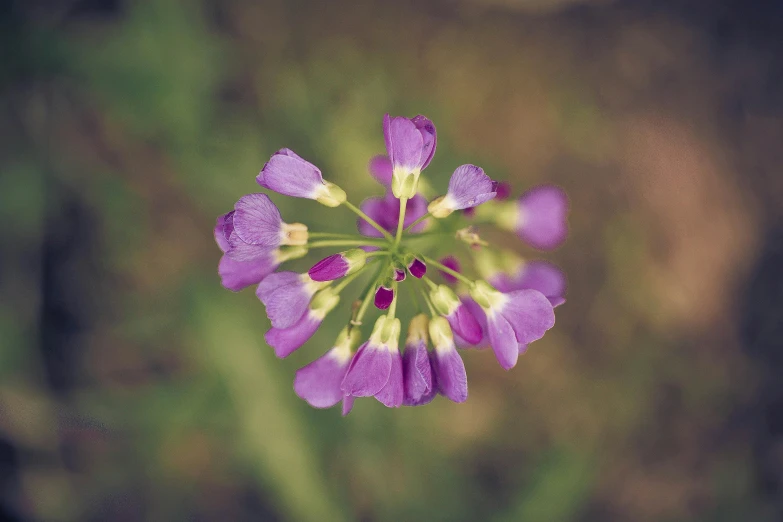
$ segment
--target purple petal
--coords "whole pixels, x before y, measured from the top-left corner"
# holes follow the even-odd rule
[[[387,382],[384,386],[375,396],[376,399],[387,407],[398,407],[402,405],[403,401],[403,379],[402,358],[399,352],[396,348],[390,352],[391,358],[391,368]]]
[[[566,239],[568,228],[567,222],[568,202],[566,194],[557,186],[547,185],[531,189],[520,198],[518,202],[520,215],[517,227],[517,233],[522,240],[535,248],[546,250],[556,248]]]
[[[463,340],[470,344],[476,344],[480,342],[483,336],[482,330],[477,320],[470,311],[464,304],[460,304],[452,313],[446,316],[446,318],[452,328],[453,332],[460,336]]]
[[[451,203],[450,208],[453,210],[474,207],[495,197],[495,184],[484,172],[481,168],[474,165],[467,164],[459,167],[455,170],[450,179],[448,187],[447,198]]]
[[[377,288],[375,296],[374,301],[375,306],[379,309],[384,310],[388,309],[392,302],[394,297],[394,290],[383,286]]]
[[[244,242],[249,244],[275,247],[280,244],[280,236],[282,221],[279,211],[266,194],[255,193],[244,196],[236,203],[233,221],[234,230],[239,238]]]
[[[496,289],[501,292],[505,293],[516,290],[521,289],[517,284],[516,280],[507,274],[502,272],[498,272],[487,278],[487,281]]]
[[[461,273],[461,266],[459,260],[452,256],[446,256],[440,260],[440,263],[457,272]],[[443,271],[439,271],[440,275],[448,282],[453,284],[457,282],[457,279],[449,273]]]
[[[217,244],[223,253],[227,252],[231,248],[227,237],[231,234],[226,235],[225,230],[226,222],[233,223],[233,217],[234,211],[229,212],[229,213],[219,216],[216,221],[216,225],[214,229],[214,237]],[[231,224],[232,228],[233,224]]]
[[[343,398],[342,412],[342,416],[347,416],[351,411],[353,407],[354,401],[354,397],[346,394]]]
[[[236,261],[254,261],[269,255],[270,252],[275,250],[275,247],[249,244],[242,241],[234,230],[231,234],[228,240],[230,247],[226,254],[230,258]]]
[[[321,282],[334,280],[345,276],[349,268],[349,264],[342,254],[338,253],[327,257],[319,261],[311,267],[308,273],[313,280]]]
[[[403,377],[404,397],[403,404],[409,406],[416,406],[422,404],[421,400],[433,389],[431,364],[429,358],[425,341],[419,340],[418,342],[406,345],[403,357]],[[430,394],[430,400],[434,395]]]
[[[368,167],[370,174],[380,183],[388,187],[391,183],[393,173],[393,169],[391,161],[387,155],[377,155],[370,159]]]
[[[274,250],[269,250],[268,255],[259,258],[253,261],[243,262],[234,260],[225,255],[221,257],[218,267],[218,273],[221,278],[221,284],[226,288],[233,291],[238,291],[248,286],[259,283],[276,269],[278,265],[275,261],[275,257]]]
[[[409,272],[416,278],[421,279],[426,273],[427,268],[425,263],[417,258],[415,258],[412,262],[408,267]]]
[[[281,358],[285,358],[308,341],[317,330],[321,324],[321,320],[314,317],[310,313],[306,313],[301,317],[297,323],[288,328],[281,329],[273,328],[266,332],[265,337],[266,343],[273,347],[277,357]]]
[[[522,266],[514,281],[514,290],[525,289],[531,289],[538,290],[550,299],[562,298],[565,294],[567,284],[565,275],[557,266],[545,261],[531,261]]]
[[[504,306],[501,313],[511,325],[516,335],[516,339],[519,344],[528,344],[543,337],[546,331],[555,325],[555,317],[553,307],[549,300],[540,292],[536,290],[519,290],[506,294],[509,298]]]
[[[486,340],[486,333],[488,330],[486,315],[482,308],[470,297],[461,297],[460,299],[464,308],[470,312],[470,313],[476,320],[482,333],[481,338],[474,343],[467,343],[467,341],[463,339],[465,344],[480,345]],[[461,340],[463,338],[459,336]]]
[[[320,170],[312,164],[301,158],[289,149],[281,149],[270,158],[256,178],[257,182],[263,187],[288,196],[313,199],[318,190],[324,183]]]
[[[395,273],[394,278],[396,282],[400,282],[405,280],[406,276],[406,272],[405,270],[397,269],[395,267]]]
[[[341,389],[341,384],[347,370],[350,359],[342,356],[343,349],[333,348],[319,358],[297,371],[294,380],[294,389],[297,395],[316,408],[328,408],[333,406],[343,399],[343,393]]]
[[[519,353],[517,337],[512,326],[504,316],[498,313],[494,313],[491,317],[488,317],[488,328],[489,340],[497,359],[502,367],[507,370],[513,368],[516,364]]]
[[[429,119],[422,115],[418,115],[411,120],[422,135],[422,139],[421,170],[425,169],[431,161],[436,149],[437,137],[435,126]]]
[[[359,397],[375,396],[387,383],[392,369],[392,355],[389,350],[384,347],[371,346],[367,341],[358,349],[349,366],[346,374],[341,384],[341,388],[344,394]]]
[[[422,133],[418,129],[416,125],[409,119],[404,117],[395,117],[390,119],[387,114],[384,119],[384,134],[387,147],[387,152],[393,166],[411,170],[420,169],[422,165],[422,154],[424,145]]]
[[[440,393],[455,402],[460,403],[466,401],[468,396],[467,377],[463,361],[456,349],[452,345],[451,349],[445,349],[436,350],[432,361],[434,373],[436,377]]]
[[[548,298],[553,307],[557,307],[565,303],[566,299],[562,297],[549,297],[548,295]]]
[[[310,301],[312,297],[312,293],[302,281],[302,277],[299,273],[285,271],[272,274],[265,278],[259,285],[256,294],[259,299],[265,305],[267,314],[273,327],[280,329],[291,327],[307,312]]]
[[[404,228],[409,226],[418,219],[427,213],[428,201],[420,194],[415,194],[407,203],[404,221]],[[391,231],[396,231],[397,222],[399,218],[399,205],[398,200],[394,198],[396,208],[394,222]],[[417,233],[422,231],[427,226],[426,222],[421,222],[412,228],[409,232],[412,233]],[[394,195],[390,193],[392,199]]]
[[[388,230],[387,224],[388,220],[388,208],[383,198],[375,197],[364,200],[360,206],[361,210],[380,225],[383,228]],[[358,217],[357,222],[357,229],[362,235],[370,237],[382,237],[381,233],[373,227],[364,219]]]

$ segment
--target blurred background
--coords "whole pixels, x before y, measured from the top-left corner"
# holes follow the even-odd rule
[[[444,0],[432,1],[176,0],[3,0],[0,7],[0,261],[0,519],[54,521],[437,520],[460,521],[775,521],[783,519],[783,118],[783,4],[778,1]],[[215,270],[220,254],[212,238],[215,217],[257,186],[253,179],[273,151],[287,146],[314,162],[356,202],[381,191],[365,171],[368,158],[385,150],[380,120],[384,113],[430,116],[439,129],[438,153],[425,175],[442,190],[455,166],[469,161],[514,184],[514,196],[535,184],[551,181],[565,188],[571,198],[570,240],[553,254],[518,249],[524,257],[552,259],[569,274],[568,303],[557,310],[557,326],[505,373],[490,352],[464,352],[470,385],[469,401],[459,406],[441,398],[426,407],[388,410],[372,399],[358,400],[351,416],[310,408],[292,392],[293,373],[328,348],[340,325],[334,320],[289,359],[279,361],[262,339],[269,323],[251,288],[235,295],[221,287]],[[329,231],[353,226],[353,215],[308,201],[276,198],[285,219]]]

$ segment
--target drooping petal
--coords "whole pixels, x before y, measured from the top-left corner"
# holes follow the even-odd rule
[[[280,245],[282,221],[279,211],[267,195],[259,193],[253,193],[242,197],[236,204],[233,219],[234,231],[241,240],[247,244],[275,247]]]
[[[221,257],[218,267],[218,273],[221,278],[221,284],[226,288],[233,291],[238,291],[248,286],[259,283],[266,277],[276,270],[277,266],[276,258],[274,250],[269,250],[267,254],[255,260],[246,262],[237,261],[225,255]]]
[[[403,377],[402,358],[395,346],[390,352],[391,358],[391,368],[387,382],[381,390],[375,394],[375,398],[387,407],[398,407],[402,405],[403,401]]]
[[[278,272],[268,276],[259,284],[256,294],[266,308],[266,312],[273,326],[280,329],[292,326],[305,314],[315,290],[314,285],[306,285],[303,281],[302,275],[294,272]]]
[[[343,398],[342,411],[342,416],[347,416],[351,411],[353,407],[354,401],[354,397],[346,394]]]
[[[432,374],[431,365],[427,350],[426,343],[422,338],[416,342],[407,344],[403,356],[403,377],[404,397],[403,404],[409,406],[421,405],[422,398],[426,396],[433,388],[432,381]],[[430,399],[434,396],[430,394]]]
[[[267,331],[264,337],[267,343],[274,348],[275,354],[280,358],[285,358],[308,341],[317,330],[321,323],[321,319],[309,312],[302,316],[297,323],[288,328],[279,329],[274,327]]]
[[[453,344],[450,349],[436,349],[432,359],[433,371],[435,375],[440,393],[455,402],[460,403],[466,401],[468,396],[467,377],[463,361]]]
[[[564,191],[558,187],[549,185],[534,188],[525,193],[518,201],[518,207],[519,215],[516,230],[521,239],[535,248],[546,250],[555,248],[565,241],[568,231],[567,219],[568,209],[568,200]]]
[[[384,387],[389,380],[392,368],[392,353],[385,347],[378,347],[366,342],[358,349],[351,362],[341,385],[342,393],[355,397],[363,397],[374,396]]]
[[[315,199],[319,192],[325,184],[320,170],[312,164],[297,155],[289,149],[281,149],[270,158],[256,178],[257,182],[263,187],[288,196],[304,198]]]
[[[497,185],[490,177],[485,174],[483,169],[474,165],[466,164],[457,168],[452,175],[449,182],[446,200],[450,209],[455,210],[469,208],[477,206],[495,197],[496,193],[495,189]]]
[[[488,341],[488,325],[486,315],[483,309],[472,298],[465,296],[460,298],[463,305],[471,314],[478,323],[482,333],[481,338],[474,343],[469,343],[460,336],[459,337],[463,342],[465,344],[459,344],[460,347],[471,346],[471,345],[481,347],[481,345]]]
[[[518,343],[516,335],[513,327],[503,315],[499,313],[495,313],[487,318],[487,326],[489,341],[499,363],[504,369],[509,370],[515,366],[519,355]]]
[[[410,119],[403,117],[389,118],[388,113],[384,118],[384,134],[387,147],[387,153],[394,168],[401,168],[409,171],[421,169],[423,163],[422,158],[424,143],[422,134],[414,123]]]
[[[341,384],[347,370],[350,360],[350,355],[345,356],[346,352],[338,348],[332,348],[324,355],[297,371],[294,380],[294,389],[297,395],[306,401],[312,406],[318,408],[328,408],[333,406],[343,399],[343,393],[341,389]]]
[[[546,331],[553,327],[555,323],[555,316],[552,304],[542,293],[536,290],[529,289],[516,291],[506,294],[508,299],[503,308],[501,313],[511,325],[515,333],[517,342],[526,345],[543,337]]]
[[[470,311],[464,304],[460,304],[455,310],[446,317],[454,333],[465,341],[470,344],[476,344],[480,342],[483,336],[481,327],[476,319]]]
[[[421,169],[424,170],[430,163],[435,152],[437,143],[437,136],[435,127],[431,120],[422,115],[417,115],[412,120],[412,121],[421,134],[422,138]]]
[[[441,259],[440,258],[440,263],[453,270],[461,273],[461,266],[459,260],[452,256],[447,256]],[[458,281],[456,278],[450,274],[444,271],[439,271],[439,274],[448,282],[454,284]]]
[[[393,169],[391,161],[387,155],[378,155],[371,158],[371,159],[368,165],[368,169],[370,173],[377,181],[383,185],[388,186],[390,185],[392,179]]]

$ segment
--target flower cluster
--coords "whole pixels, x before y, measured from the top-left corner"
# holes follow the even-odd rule
[[[260,186],[285,196],[313,199],[328,207],[345,207],[356,214],[358,234],[340,234],[310,231],[303,223],[286,223],[268,196],[259,192],[242,196],[231,211],[216,220],[215,239],[223,254],[217,268],[223,285],[234,292],[254,284],[272,325],[264,337],[279,358],[286,357],[306,343],[338,304],[344,289],[364,276],[366,283],[333,346],[323,355],[298,371],[294,380],[294,391],[315,408],[327,408],[341,402],[344,416],[351,410],[355,397],[373,397],[388,407],[424,405],[440,394],[457,403],[468,399],[467,375],[458,348],[491,346],[502,368],[511,369],[530,343],[541,338],[555,323],[554,308],[565,302],[565,276],[556,266],[544,261],[525,261],[512,252],[491,246],[477,232],[482,224],[513,232],[531,247],[544,251],[561,245],[567,234],[568,201],[561,189],[553,186],[537,186],[516,199],[510,199],[511,185],[492,180],[480,167],[468,164],[455,168],[445,194],[429,199],[429,183],[420,182],[421,173],[432,161],[438,140],[434,124],[422,115],[413,118],[384,116],[383,125],[387,154],[370,160],[369,171],[386,189],[385,196],[366,199],[359,208],[348,201],[345,190],[325,180],[317,167],[286,148],[274,154],[256,178]],[[304,257],[311,250],[329,247],[346,249],[317,261],[306,273],[275,270],[286,261]],[[411,299],[409,307],[419,312],[410,319],[402,352],[399,345],[402,328],[398,305],[403,295]],[[367,340],[362,343],[361,327],[373,307],[381,311]],[[431,253],[440,251],[450,254],[444,257]]]

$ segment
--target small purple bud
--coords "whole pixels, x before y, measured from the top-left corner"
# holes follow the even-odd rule
[[[496,190],[496,194],[495,199],[498,200],[504,200],[508,199],[511,193],[511,187],[510,183],[506,182],[501,182],[497,184]]]
[[[413,258],[413,259],[408,266],[408,269],[412,276],[420,279],[426,274],[427,268],[425,263],[417,258]]]
[[[406,276],[406,272],[403,270],[395,268],[395,273],[394,278],[396,282],[400,282],[405,280]]]
[[[343,277],[348,271],[349,265],[342,254],[338,253],[327,257],[319,261],[311,267],[308,273],[313,280],[321,282],[334,280]]]
[[[446,256],[440,260],[441,264],[442,264],[455,271],[461,273],[461,266],[459,260],[452,256]],[[439,271],[442,277],[448,282],[452,284],[457,282],[456,278],[450,274],[444,271]]]
[[[377,308],[383,310],[388,309],[392,302],[394,297],[394,293],[393,289],[382,286],[380,286],[376,291],[374,303]]]

